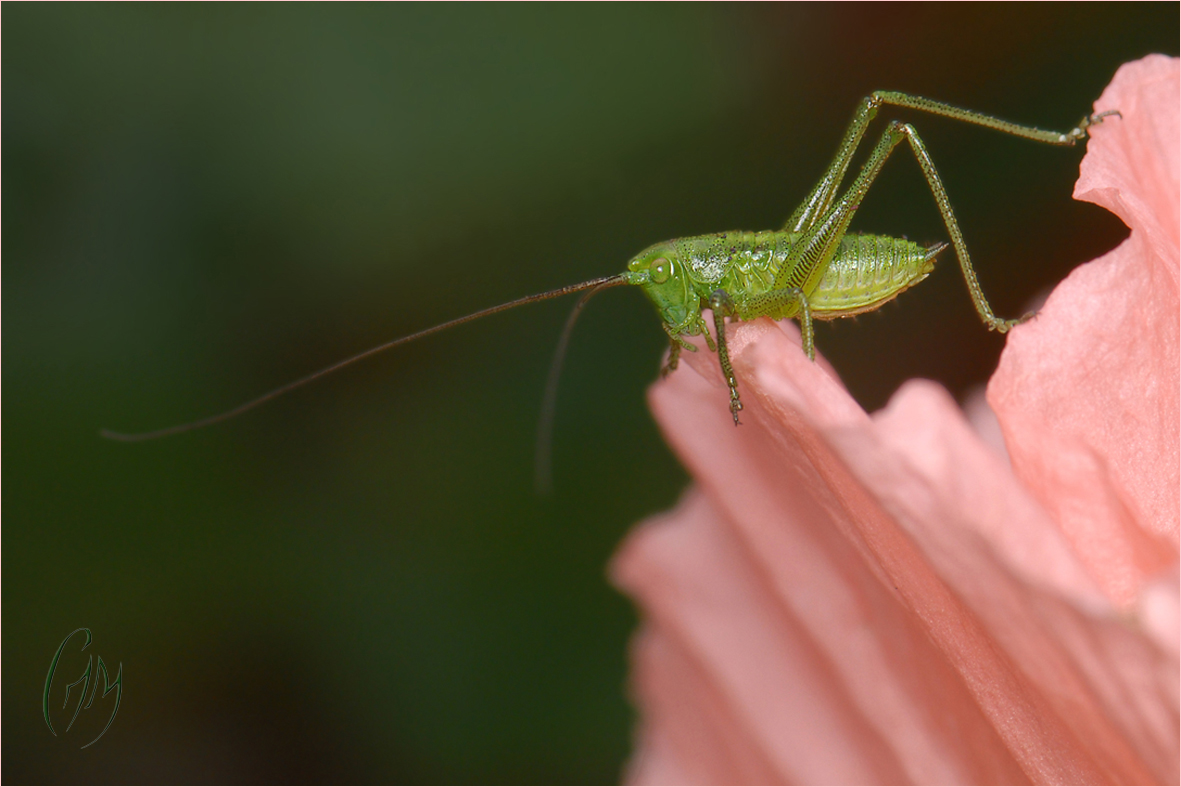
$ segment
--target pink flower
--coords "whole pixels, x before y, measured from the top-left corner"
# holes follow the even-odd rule
[[[827,364],[807,361],[794,326],[761,321],[737,326],[730,346],[746,406],[741,429],[733,427],[715,357],[701,352],[650,391],[651,405],[666,436],[696,481],[675,510],[644,523],[625,542],[613,565],[613,580],[637,600],[644,620],[632,646],[632,685],[641,720],[627,778],[632,782],[801,783],[1178,783],[1179,775],[1179,316],[1179,61],[1153,55],[1122,67],[1095,107],[1123,112],[1093,130],[1075,194],[1115,211],[1132,230],[1121,247],[1078,269],[1059,286],[1036,319],[1014,330],[988,390],[1012,463],[977,434],[945,390],[929,382],[910,381],[881,412],[869,416],[853,402]]]

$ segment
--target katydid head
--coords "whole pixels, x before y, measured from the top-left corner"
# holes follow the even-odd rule
[[[700,308],[698,300],[693,297],[685,266],[674,242],[666,241],[649,247],[634,257],[628,264],[628,273],[624,274],[628,283],[640,286],[656,307],[662,321],[676,332],[698,319]]]

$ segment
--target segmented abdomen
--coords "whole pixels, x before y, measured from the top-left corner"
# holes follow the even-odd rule
[[[925,278],[933,270],[935,257],[945,244],[927,248],[904,239],[874,235],[848,235],[843,240],[828,269],[814,292],[807,297],[813,317],[824,319],[855,315],[875,309]]]

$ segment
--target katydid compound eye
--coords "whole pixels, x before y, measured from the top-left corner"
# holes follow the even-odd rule
[[[666,282],[670,278],[672,271],[672,263],[667,259],[662,257],[652,261],[650,272],[652,282],[659,284]]]

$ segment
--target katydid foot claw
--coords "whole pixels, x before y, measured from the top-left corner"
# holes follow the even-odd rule
[[[1078,126],[1066,135],[1073,141],[1078,141],[1087,138],[1089,134],[1088,128],[1092,126],[1099,125],[1103,122],[1105,118],[1113,116],[1118,117],[1122,120],[1122,115],[1119,110],[1108,110],[1091,114],[1085,117],[1079,122]]]
[[[735,426],[740,426],[739,412],[744,408],[740,400],[735,396],[731,399],[730,408]]]
[[[1019,318],[1009,319],[996,319],[995,322],[988,324],[989,329],[1003,334],[1008,333],[1013,327],[1027,322],[1033,319],[1037,316],[1037,312],[1028,312]]]

